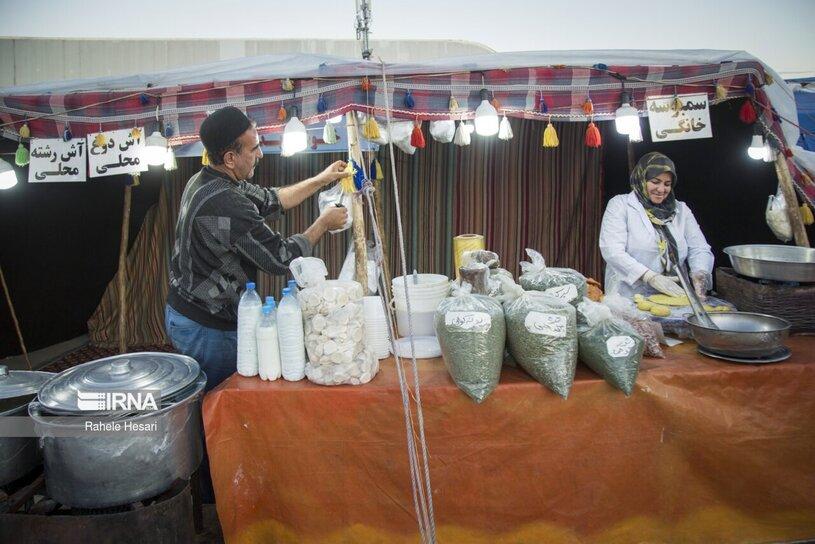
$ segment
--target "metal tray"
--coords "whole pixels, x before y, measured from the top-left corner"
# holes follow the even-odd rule
[[[788,282],[815,282],[815,249],[794,246],[776,245],[749,244],[725,247],[724,251],[729,257],[733,267],[738,274],[755,278]]]

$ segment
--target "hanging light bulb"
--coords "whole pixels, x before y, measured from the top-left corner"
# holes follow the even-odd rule
[[[643,138],[641,126],[639,118],[637,117],[634,124],[632,126],[632,130],[628,134],[630,142],[635,143],[643,142]]]
[[[167,153],[167,147],[168,143],[166,138],[157,130],[146,138],[144,150],[142,154],[143,158],[147,164],[152,166],[159,165],[164,165]]]
[[[0,158],[0,190],[10,189],[16,185],[18,181],[16,174],[11,164]]]
[[[636,130],[634,125],[639,123],[638,113],[636,109],[630,105],[631,100],[630,93],[623,90],[621,100],[621,106],[616,110],[615,117],[615,126],[618,133],[627,135]]]
[[[282,154],[286,156],[290,156],[307,148],[308,144],[308,140],[306,130],[304,125],[298,118],[297,114],[298,112],[296,107],[293,107],[293,114],[285,126],[282,141]]]
[[[475,114],[475,131],[482,136],[491,136],[496,134],[499,129],[499,120],[497,111],[493,105],[489,102],[489,92],[485,89],[481,89],[481,103],[477,108]]]
[[[765,157],[764,140],[762,135],[758,134],[754,134],[752,138],[751,144],[747,151],[749,157],[755,160],[761,160]]]

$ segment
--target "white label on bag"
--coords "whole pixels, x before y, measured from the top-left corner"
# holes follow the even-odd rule
[[[566,316],[537,312],[534,311],[527,314],[524,323],[525,327],[530,333],[544,335],[561,338],[566,336],[568,320]]]
[[[475,312],[467,311],[463,312],[457,311],[450,311],[445,314],[445,326],[452,327],[467,331],[480,332],[486,332],[490,330],[491,326],[491,319],[489,314],[484,312]]]
[[[570,302],[578,297],[578,291],[576,286],[572,284],[568,284],[550,288],[545,290],[544,293],[555,298]]]
[[[606,340],[607,350],[608,354],[612,357],[618,358],[619,357],[626,357],[630,355],[634,349],[636,344],[633,338],[629,336],[613,336]]]

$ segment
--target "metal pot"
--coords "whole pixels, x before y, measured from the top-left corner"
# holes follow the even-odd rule
[[[203,455],[201,403],[207,378],[194,360],[184,356],[169,354],[127,354],[84,364],[86,369],[59,375],[42,388],[37,401],[32,401],[28,408],[43,450],[46,484],[49,494],[60,503],[77,508],[102,508],[127,504],[155,496],[167,490],[175,480],[188,478],[197,468]],[[96,391],[111,391],[115,389],[111,382],[123,389],[134,388],[133,383],[146,384],[148,388],[163,391],[159,410],[135,412],[80,412],[66,413],[73,401],[65,389],[96,387]],[[196,369],[195,381],[189,382],[186,372],[175,373],[177,379],[159,384],[155,376],[175,374],[168,367]],[[112,432],[105,432],[92,425],[119,426]],[[107,377],[104,368],[114,372]],[[146,429],[151,432],[138,432],[133,429]],[[130,365],[119,364],[126,359]],[[53,412],[48,406],[56,406]]]
[[[815,282],[815,249],[802,247],[766,244],[748,244],[727,247],[723,250],[729,257],[735,271],[742,275],[755,278],[791,282]]]
[[[0,365],[0,417],[27,417],[27,404],[36,393],[41,385],[54,375],[46,372],[22,371],[9,371],[5,365]],[[24,476],[40,464],[42,460],[36,438],[32,436],[27,436],[18,437],[9,436],[0,438],[0,486],[5,485]]]
[[[743,312],[719,313],[708,314],[719,330],[702,326],[696,316],[689,316],[686,320],[690,327],[695,341],[701,346],[718,354],[734,357],[749,358],[765,357],[774,353],[783,347],[783,342],[789,336],[790,323],[783,319],[765,314]]]

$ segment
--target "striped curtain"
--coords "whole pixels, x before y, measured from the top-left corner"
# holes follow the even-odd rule
[[[488,248],[500,254],[503,265],[517,275],[527,247],[540,251],[550,266],[570,267],[594,278],[601,278],[602,266],[597,243],[602,213],[602,149],[589,149],[584,144],[586,123],[555,123],[561,145],[556,149],[543,149],[541,145],[544,122],[510,119],[515,138],[507,142],[473,135],[472,145],[465,147],[439,143],[430,138],[425,124],[427,147],[411,155],[395,149],[395,159],[408,269],[454,276],[452,238],[457,234],[476,233],[485,235]],[[147,216],[128,258],[130,275],[128,345],[164,343],[163,313],[168,281],[167,269],[181,194],[186,181],[201,168],[198,158],[178,159],[179,169],[166,175],[159,202]],[[346,154],[310,154],[284,158],[277,155],[263,157],[253,180],[262,186],[284,186],[316,174],[336,160],[346,159]],[[387,179],[376,184],[383,200],[383,228],[392,276],[402,275],[389,150],[384,146],[377,154]],[[115,347],[118,314],[117,281],[114,277],[88,326],[92,343]],[[338,276],[351,240],[350,231],[337,235],[326,235],[313,254],[325,260],[331,278]],[[270,227],[285,234],[303,232],[318,215],[315,197],[287,214]],[[260,273],[257,282],[261,294],[279,298],[287,278]]]

